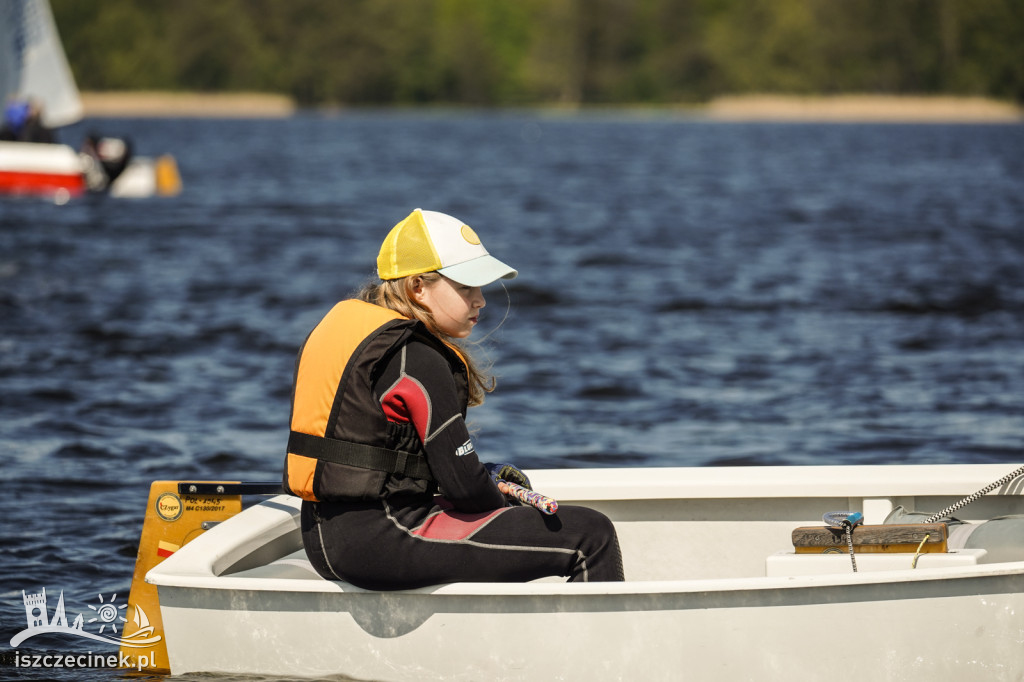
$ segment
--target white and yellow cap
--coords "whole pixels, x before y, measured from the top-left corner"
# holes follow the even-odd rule
[[[472,228],[452,216],[437,212],[417,209],[392,229],[383,242],[377,261],[378,275],[383,280],[393,280],[412,275],[435,271],[465,286],[484,286],[502,278],[511,279],[517,276],[517,271],[489,254]]]

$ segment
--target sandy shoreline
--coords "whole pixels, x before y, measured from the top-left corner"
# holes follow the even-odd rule
[[[760,120],[850,122],[946,122],[953,123],[1016,122],[1024,121],[1024,109],[1011,103],[977,97],[891,97],[867,95],[848,95],[825,97],[805,97],[754,95],[717,98],[706,106],[708,117],[721,120]]]
[[[721,96],[704,105],[677,108],[681,111],[713,120],[730,121],[769,121],[983,123],[1024,122],[1024,108],[1008,102],[976,97],[902,97],[853,95],[803,97],[770,95]],[[277,118],[290,116],[299,109],[287,95],[251,93],[100,92],[86,92],[81,94],[86,117],[186,117]]]
[[[176,117],[275,118],[291,116],[297,108],[290,97],[283,95],[256,93],[188,93],[139,91],[135,92],[82,92],[81,96],[85,117]]]

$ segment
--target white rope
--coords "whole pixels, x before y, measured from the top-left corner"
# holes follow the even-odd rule
[[[842,524],[844,525],[853,572],[858,572],[854,551],[852,536],[852,531],[853,527],[849,522]]]
[[[993,490],[1007,484],[1022,474],[1024,474],[1024,466],[1023,466],[967,497],[926,519],[924,523],[934,523],[940,519],[945,517],[977,500]]]

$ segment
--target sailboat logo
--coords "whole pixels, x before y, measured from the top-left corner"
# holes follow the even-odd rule
[[[39,634],[67,634],[121,646],[138,648],[151,646],[162,639],[161,635],[154,635],[154,629],[143,609],[139,605],[134,605],[133,622],[137,629],[131,635],[116,637],[120,623],[126,623],[127,619],[121,615],[127,608],[126,604],[116,605],[116,593],[107,600],[100,593],[98,605],[89,604],[89,609],[96,614],[88,620],[89,624],[97,623],[99,627],[98,633],[90,632],[85,629],[85,620],[81,612],[69,626],[65,610],[63,590],[61,591],[57,606],[51,618],[48,610],[46,592],[44,587],[40,593],[28,594],[23,591],[27,627],[12,638],[10,643],[12,647],[17,647],[24,641]],[[111,630],[111,635],[103,636],[107,628]]]
[[[127,637],[121,637],[121,644],[127,646],[149,646],[161,640],[160,634],[152,638],[154,627],[150,623],[145,613],[141,607],[136,605],[134,609],[134,620],[137,630]]]

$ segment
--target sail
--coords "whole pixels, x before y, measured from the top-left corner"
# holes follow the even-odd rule
[[[12,97],[35,100],[43,106],[43,123],[49,127],[59,127],[76,122],[82,115],[81,100],[58,34],[48,0],[1,0],[0,5],[0,95],[5,103]]]

